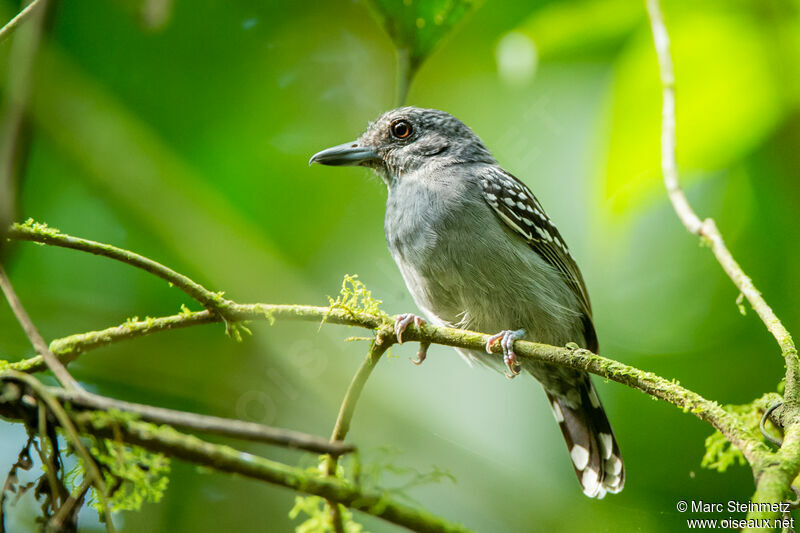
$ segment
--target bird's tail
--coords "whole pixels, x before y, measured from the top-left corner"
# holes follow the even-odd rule
[[[587,375],[584,382],[578,386],[581,401],[575,402],[571,394],[569,399],[546,391],[554,414],[566,442],[575,471],[584,492],[588,497],[603,498],[607,492],[616,493],[623,489],[625,478],[625,471],[619,448],[608,419],[593,385]]]

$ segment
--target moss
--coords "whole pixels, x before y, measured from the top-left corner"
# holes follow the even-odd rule
[[[138,511],[145,502],[156,503],[160,501],[166,490],[169,481],[170,465],[169,459],[163,455],[149,452],[137,446],[129,445],[109,439],[93,439],[94,443],[91,447],[91,453],[94,459],[103,466],[106,485],[114,488],[106,498],[111,512],[128,511]],[[91,503],[101,513],[104,507],[94,497]]]
[[[701,461],[701,467],[720,472],[725,472],[728,467],[736,463],[742,466],[746,464],[745,458],[741,451],[730,443],[718,430],[706,437],[705,444],[706,451]]]
[[[161,501],[169,480],[170,462],[164,455],[147,451],[141,447],[110,439],[87,436],[90,440],[90,451],[93,458],[101,467],[106,485],[111,488],[107,494],[98,495],[93,487],[89,502],[102,514],[104,510],[103,500],[107,504],[112,512],[140,509],[143,503]],[[96,429],[103,429],[136,426],[154,433],[160,432],[162,428],[138,420],[138,415],[113,409],[106,411],[88,411],[82,414],[81,422]],[[67,480],[74,490],[86,475],[79,463],[77,469],[71,473]]]
[[[324,316],[320,325],[323,325],[327,320],[331,312],[335,309],[340,309],[348,313],[351,317],[355,318],[359,314],[367,314],[377,316],[383,318],[388,318],[388,314],[380,309],[382,301],[374,298],[364,284],[359,280],[357,275],[345,275],[342,284],[339,294],[336,299],[329,297],[329,307],[328,311]]]
[[[731,426],[735,428],[738,432],[755,442],[763,444],[766,450],[766,442],[760,430],[760,422],[764,411],[781,399],[775,393],[769,393],[747,404],[721,406],[725,411],[732,416]],[[706,450],[701,461],[701,467],[724,473],[732,464],[746,465],[746,459],[741,450],[731,444],[718,430],[705,439]],[[714,401],[712,407],[719,407]]]
[[[244,335],[251,336],[252,332],[247,325],[250,321],[243,321],[241,322],[226,322],[226,333],[237,342],[243,342]]]
[[[271,309],[265,309],[262,311],[264,316],[267,320],[268,321],[270,326],[274,325],[276,320],[274,316],[275,312],[274,309],[269,308]]]
[[[739,311],[742,316],[746,316],[747,311],[746,308],[743,303],[744,299],[744,294],[740,292],[736,299],[736,304]]]
[[[33,218],[28,218],[23,224],[16,223],[12,225],[12,230],[19,231],[25,233],[30,233],[50,237],[56,237],[60,235],[60,231],[58,229],[50,227],[45,223],[36,222]]]
[[[287,515],[293,520],[306,517],[294,530],[298,533],[325,533],[333,531],[328,504],[322,497],[310,495],[302,496],[297,494],[294,505]],[[353,513],[348,508],[340,506],[342,524],[346,533],[365,533],[363,526],[355,521]],[[323,463],[316,467],[309,467],[305,471],[311,479],[323,478]],[[337,478],[342,479],[344,475],[344,468],[340,464],[337,468]]]
[[[227,303],[226,299],[224,298],[225,292],[223,291],[217,291],[219,292],[215,292],[211,293],[211,297],[213,301],[220,305],[223,304]]]

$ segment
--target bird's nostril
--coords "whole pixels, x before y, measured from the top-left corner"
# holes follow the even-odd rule
[[[357,143],[354,143],[350,146],[353,148],[354,148],[358,147]]]

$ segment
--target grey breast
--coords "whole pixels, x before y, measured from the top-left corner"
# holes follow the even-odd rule
[[[485,201],[479,187],[479,176],[485,164],[453,165],[433,170],[423,170],[395,179],[389,189],[385,225],[387,243],[417,304],[433,322],[487,332],[524,328],[528,338],[544,342],[565,342],[573,338],[580,317],[572,310],[579,308],[575,297],[554,269],[540,258],[523,240],[500,221]]]

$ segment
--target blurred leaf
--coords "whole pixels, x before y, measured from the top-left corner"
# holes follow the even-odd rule
[[[677,141],[679,166],[685,171],[721,169],[740,159],[764,140],[776,126],[784,111],[776,78],[770,64],[770,49],[765,36],[750,17],[740,12],[706,8],[667,16],[676,75]],[[623,211],[655,192],[662,195],[660,175],[660,140],[661,100],[656,58],[648,28],[643,28],[616,63],[612,107],[612,126],[606,171],[607,196],[614,199],[614,211]]]
[[[397,48],[408,52],[412,70],[416,70],[437,45],[468,12],[477,6],[479,0],[369,0],[373,12],[381,25],[387,32]]]
[[[621,44],[638,25],[645,22],[645,12],[642,4],[625,0],[590,0],[577,2],[557,2],[548,4],[534,13],[515,30],[525,34],[533,40],[541,57],[546,58],[557,56],[584,54],[593,54]]]

